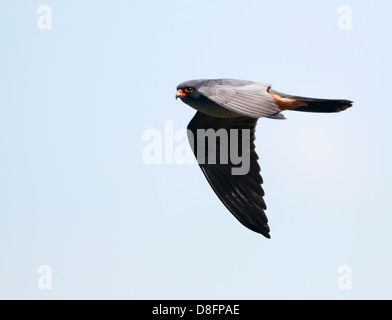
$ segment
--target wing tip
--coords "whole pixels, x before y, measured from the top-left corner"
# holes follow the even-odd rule
[[[256,232],[257,233],[261,234],[263,236],[268,239],[271,239],[270,230],[269,226],[267,225],[263,228],[259,228],[255,229],[247,227],[250,229]]]
[[[263,236],[268,239],[271,239],[271,235],[268,233],[262,233]]]

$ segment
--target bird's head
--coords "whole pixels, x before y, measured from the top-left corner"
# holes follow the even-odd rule
[[[196,102],[199,100],[201,93],[197,90],[203,85],[204,81],[205,80],[190,80],[192,81],[187,81],[182,83],[177,86],[176,99],[181,98],[179,99],[183,100],[185,103],[186,101],[191,102],[191,101]]]

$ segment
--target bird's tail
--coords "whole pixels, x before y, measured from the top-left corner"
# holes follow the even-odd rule
[[[319,99],[294,96],[278,92],[274,90],[268,90],[281,110],[290,110],[307,112],[330,113],[343,111],[352,106],[353,101],[345,100]]]

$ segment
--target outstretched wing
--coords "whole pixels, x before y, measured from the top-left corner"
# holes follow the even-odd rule
[[[255,118],[266,117],[282,119],[285,117],[279,112],[282,111],[276,103],[274,99],[268,92],[270,85],[261,83],[247,81],[227,79],[223,79],[221,80],[214,80],[206,81],[205,84],[198,89],[199,92],[209,99],[222,106],[232,111],[249,117]]]
[[[246,227],[265,236],[270,239],[269,231],[268,220],[265,214],[266,205],[263,199],[264,192],[261,186],[263,182],[260,172],[260,168],[257,161],[258,157],[255,151],[255,127],[258,119],[245,117],[231,118],[217,118],[209,116],[198,111],[188,126],[188,138],[194,153],[203,172],[209,183],[219,198],[233,215]],[[213,129],[215,132],[223,128],[227,133],[227,140],[220,135],[220,138],[216,139],[216,145],[211,149],[211,140],[206,138],[201,134],[198,135],[198,128],[200,133],[204,130]],[[238,159],[234,161],[231,156],[222,160],[220,156],[222,151],[227,152],[230,156],[233,146],[236,150],[238,156],[238,150],[242,150],[242,163],[238,164]],[[244,165],[244,161],[250,163],[249,170],[242,175],[233,175],[233,168],[238,168]],[[212,152],[216,152],[215,163],[207,161]],[[231,135],[234,131],[238,132],[238,139],[235,139],[235,135]],[[204,148],[204,152],[198,152],[198,147]],[[200,143],[200,139],[204,139],[204,146]],[[250,139],[243,139],[247,133]],[[197,156],[201,154],[205,155],[203,159]]]

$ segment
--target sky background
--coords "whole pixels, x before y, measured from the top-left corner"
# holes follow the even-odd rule
[[[391,128],[392,105],[388,98],[391,88],[391,60],[392,2],[388,1],[198,1],[70,1],[2,0],[0,6],[0,299],[392,299],[391,164],[392,159]],[[145,164],[141,155],[148,142],[142,140],[143,133],[150,128],[164,133],[165,121],[171,121],[175,131],[186,127],[196,111],[174,99],[177,83],[197,78],[235,78],[271,83],[276,90],[291,94],[323,98],[343,98],[355,101],[353,108],[338,114],[285,113],[287,120],[260,119],[257,129],[256,149],[259,154],[272,239],[268,240],[242,226],[226,209],[213,192],[196,164]],[[338,25],[338,7],[348,4],[352,10],[352,30],[342,30]],[[41,4],[52,8],[52,30],[41,30],[37,24]],[[52,270],[52,290],[41,290],[37,284],[40,276],[37,271],[44,264]],[[352,290],[340,290],[338,267],[348,265],[352,271]]]

